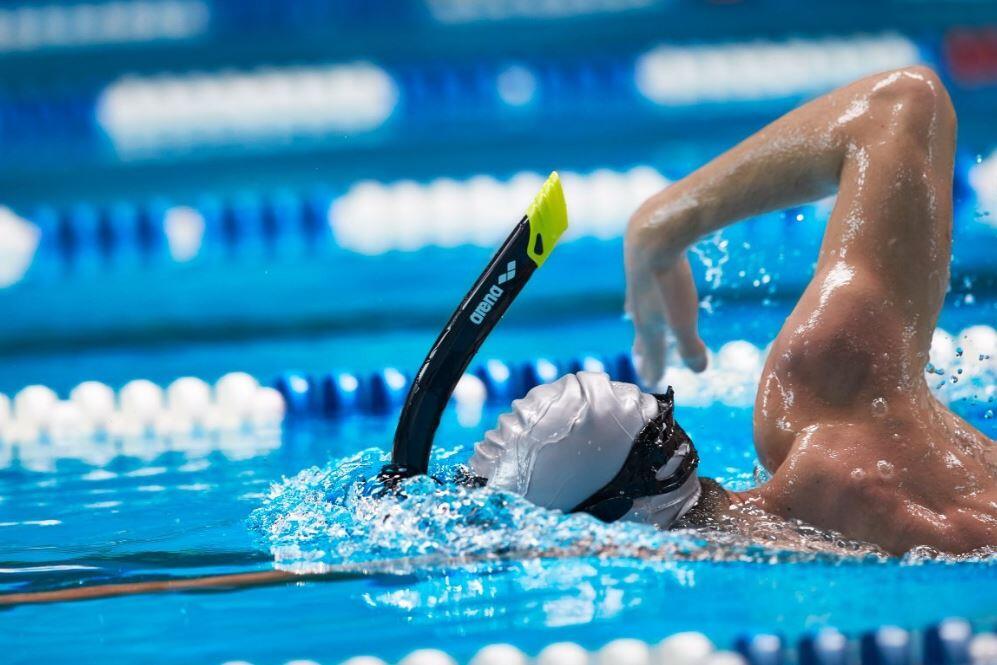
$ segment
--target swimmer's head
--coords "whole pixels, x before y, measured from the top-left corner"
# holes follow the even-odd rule
[[[473,472],[486,480],[489,487],[519,494],[537,505],[566,512],[580,510],[609,521],[620,518],[653,522],[666,528],[696,503],[700,489],[695,470],[698,459],[691,442],[673,419],[671,394],[657,396],[645,393],[632,384],[611,381],[606,373],[578,372],[532,389],[523,399],[514,401],[512,411],[501,416],[496,428],[486,433],[484,440],[477,444],[470,462]]]

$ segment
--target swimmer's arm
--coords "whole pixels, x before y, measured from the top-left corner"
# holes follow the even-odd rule
[[[705,367],[705,347],[698,335],[698,300],[685,250],[703,236],[748,217],[821,198],[835,192],[843,166],[858,146],[868,143],[880,129],[865,111],[872,104],[890,103],[888,86],[880,93],[881,84],[892,77],[931,77],[931,73],[916,67],[864,79],[812,101],[783,116],[722,155],[648,199],[632,216],[625,235],[625,260],[628,286],[627,307],[635,325],[635,351],[642,380],[653,386],[664,372],[664,333],[666,326],[674,331],[684,362],[697,371]]]

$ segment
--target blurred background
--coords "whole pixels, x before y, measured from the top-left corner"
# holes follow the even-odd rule
[[[621,232],[631,211],[646,197],[802,101],[865,74],[914,63],[933,65],[949,85],[960,119],[953,286],[945,316],[993,326],[997,239],[991,207],[997,196],[997,5],[981,0],[871,0],[799,3],[788,0],[124,0],[87,2],[0,2],[0,215],[0,391],[40,382],[62,391],[86,378],[118,384],[141,375],[163,382],[187,373],[210,379],[237,368],[265,377],[293,366],[310,372],[336,367],[361,370],[393,363],[412,370],[460,297],[553,168],[563,173],[572,227],[564,243],[503,323],[518,355],[574,353],[571,335],[547,336],[526,323],[602,320],[616,332],[622,305]],[[745,307],[741,335],[764,345],[809,278],[830,200],[753,220],[700,244],[696,263],[706,314]],[[615,352],[625,349],[625,334],[613,332],[604,341]],[[589,333],[582,345],[602,344]]]

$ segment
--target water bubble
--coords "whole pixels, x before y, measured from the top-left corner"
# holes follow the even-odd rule
[[[369,561],[400,561],[414,557],[483,557],[500,552],[507,554],[573,549],[580,552],[597,550],[601,543],[625,543],[628,551],[652,550],[677,553],[679,548],[693,553],[698,546],[695,540],[681,534],[661,532],[653,527],[631,523],[604,524],[587,515],[544,510],[513,494],[458,485],[463,466],[443,464],[434,450],[433,478],[423,476],[404,480],[395,491],[388,491],[377,479],[378,470],[388,459],[386,452],[371,448],[322,467],[313,467],[274,485],[265,501],[249,517],[249,526],[283,569],[314,570],[318,566]]]
[[[987,419],[993,419],[994,417],[994,410],[992,409],[988,409],[984,414],[984,418]]]
[[[882,397],[873,399],[871,404],[873,416],[879,418],[885,416],[888,410],[888,404],[886,399]]]
[[[956,348],[956,354],[957,358],[962,356],[964,352],[963,348],[960,346]]]

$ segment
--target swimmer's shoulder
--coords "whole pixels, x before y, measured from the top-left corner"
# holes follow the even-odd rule
[[[827,423],[807,426],[795,438],[785,459],[767,484],[760,489],[761,501],[767,511],[789,519],[799,519],[814,525],[839,531],[851,538],[879,543],[877,524],[894,520],[899,504],[896,479],[878,471],[876,458],[880,456],[877,445],[870,443],[881,439],[874,427],[844,423]]]
[[[759,493],[766,510],[786,518],[794,518],[841,533],[849,538],[875,543],[896,554],[922,544],[947,552],[965,552],[989,545],[997,546],[997,509],[992,501],[997,493],[992,482],[987,486],[985,469],[946,466],[949,450],[942,444],[931,451],[926,441],[918,439],[917,426],[874,420],[855,423],[829,423],[807,427],[795,440],[785,461]],[[972,476],[979,480],[979,492],[971,496],[965,490]]]

